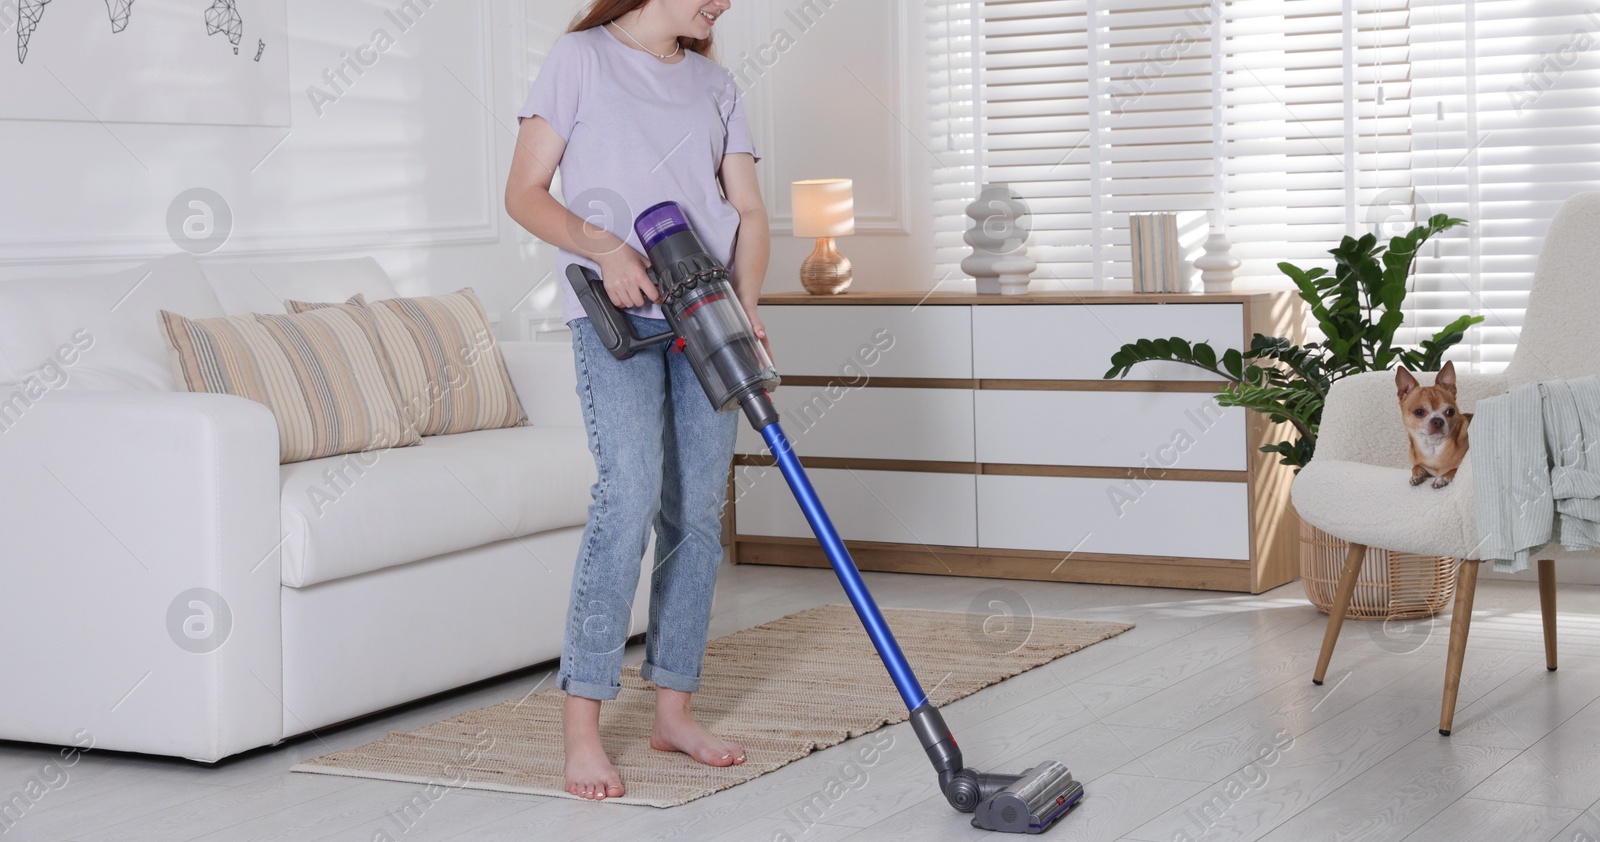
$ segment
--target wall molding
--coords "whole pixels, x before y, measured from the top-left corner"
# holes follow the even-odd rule
[[[522,339],[533,341],[570,341],[570,329],[562,319],[559,306],[554,311],[544,312],[524,312],[520,327]]]
[[[443,224],[428,226],[405,226],[325,233],[301,232],[295,234],[296,245],[284,246],[278,234],[234,235],[219,250],[198,256],[204,259],[222,259],[304,255],[321,255],[435,245],[492,244],[500,241],[495,225]],[[127,235],[96,237],[91,241],[81,237],[69,237],[27,240],[25,249],[0,240],[0,266],[116,263],[146,261],[181,251],[170,238],[161,236]]]
[[[890,96],[888,100],[895,110],[891,114],[897,126],[895,141],[888,145],[891,153],[892,207],[888,210],[863,214],[858,211],[855,226],[857,234],[900,236],[910,234],[909,221],[911,213],[908,185],[907,162],[911,159],[908,132],[904,127],[904,118],[911,111],[910,93],[904,79],[905,58],[904,29],[906,0],[894,0],[884,6],[889,12],[889,26],[894,37],[890,38]],[[794,237],[793,220],[788,193],[789,185],[777,178],[775,158],[779,147],[774,108],[762,108],[761,123],[766,136],[763,140],[766,148],[772,152],[761,162],[763,181],[772,185],[775,192],[769,199],[769,219],[773,236]],[[761,4],[761,32],[774,32],[771,4]],[[766,43],[766,38],[757,33],[757,43]],[[881,93],[873,90],[870,94],[876,98]]]

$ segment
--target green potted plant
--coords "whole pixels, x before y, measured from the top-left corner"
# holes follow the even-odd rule
[[[1483,316],[1460,316],[1415,348],[1396,347],[1393,336],[1404,321],[1403,306],[1416,257],[1426,240],[1466,221],[1437,214],[1405,235],[1392,238],[1384,248],[1371,233],[1358,239],[1347,236],[1331,251],[1336,266],[1331,274],[1324,268],[1303,269],[1286,262],[1277,265],[1295,284],[1321,332],[1322,340],[1297,344],[1287,338],[1254,334],[1247,349],[1218,351],[1207,343],[1192,343],[1181,338],[1145,339],[1123,345],[1112,357],[1105,379],[1125,377],[1136,363],[1159,360],[1185,363],[1213,373],[1228,381],[1215,398],[1220,407],[1245,407],[1293,429],[1288,439],[1260,447],[1260,451],[1278,454],[1280,464],[1292,466],[1296,474],[1314,455],[1322,411],[1331,385],[1348,375],[1403,366],[1412,370],[1437,371],[1443,364],[1443,354],[1463,339],[1467,328],[1484,320]],[[1365,592],[1383,596],[1370,604],[1352,605],[1349,617],[1375,618],[1431,616],[1449,601],[1454,582],[1450,560],[1407,555],[1371,548],[1365,558],[1360,579],[1370,586]],[[1310,602],[1326,613],[1347,544],[1321,531],[1302,523],[1300,564],[1302,583]]]
[[[1413,370],[1436,371],[1442,366],[1444,352],[1462,340],[1468,327],[1483,321],[1483,316],[1461,316],[1412,349],[1394,345],[1394,334],[1404,321],[1403,306],[1417,253],[1429,237],[1467,222],[1441,214],[1381,247],[1372,233],[1357,239],[1346,235],[1334,250],[1335,270],[1331,274],[1324,268],[1303,269],[1286,262],[1277,265],[1295,284],[1322,333],[1321,341],[1297,344],[1283,337],[1254,334],[1249,348],[1218,351],[1206,342],[1192,343],[1179,337],[1148,339],[1126,344],[1113,354],[1105,379],[1125,377],[1138,362],[1171,361],[1199,367],[1228,381],[1215,399],[1220,406],[1245,408],[1268,415],[1274,423],[1290,423],[1294,432],[1290,438],[1259,449],[1280,455],[1280,463],[1299,469],[1308,463],[1314,452],[1321,415],[1331,384],[1344,377],[1367,371],[1391,369],[1398,364]]]

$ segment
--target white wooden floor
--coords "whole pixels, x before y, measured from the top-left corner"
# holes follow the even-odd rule
[[[1019,771],[1037,759],[1059,759],[1087,784],[1088,797],[1047,837],[1057,840],[1486,840],[1600,840],[1600,616],[1600,587],[1570,586],[1561,589],[1562,668],[1551,674],[1543,667],[1537,595],[1531,584],[1481,581],[1454,737],[1436,734],[1448,620],[1385,630],[1381,624],[1348,622],[1325,687],[1309,682],[1325,620],[1305,602],[1298,583],[1256,597],[1188,591],[867,574],[882,605],[965,611],[986,588],[1011,588],[1038,615],[1137,622],[1136,630],[952,704],[944,711],[970,763],[982,769]],[[549,671],[531,671],[226,761],[216,766],[99,751],[84,755],[65,784],[48,792],[2,838],[78,842],[312,840],[459,842],[603,840],[968,840],[988,837],[946,806],[908,725],[886,728],[877,739],[894,738],[869,768],[848,766],[864,738],[821,752],[739,787],[669,810],[471,791],[451,791],[405,828],[391,814],[419,792],[416,785],[286,772],[296,761],[528,693]],[[725,568],[717,593],[714,637],[815,605],[844,601],[831,572],[744,566]],[[53,756],[47,747],[0,742],[0,797],[7,797]]]

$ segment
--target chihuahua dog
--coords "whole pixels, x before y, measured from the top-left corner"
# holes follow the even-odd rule
[[[1443,488],[1452,481],[1468,450],[1468,429],[1473,414],[1460,412],[1456,398],[1456,378],[1453,362],[1446,362],[1437,375],[1433,386],[1422,387],[1410,371],[1402,368],[1397,371],[1396,382],[1403,423],[1408,433],[1413,470],[1410,484],[1415,487],[1433,476],[1432,488]]]

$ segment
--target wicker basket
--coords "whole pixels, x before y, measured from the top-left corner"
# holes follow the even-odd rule
[[[1361,619],[1410,619],[1434,616],[1449,603],[1455,591],[1455,558],[1431,557],[1368,547],[1346,617]],[[1349,545],[1301,519],[1301,579],[1308,600],[1323,613],[1328,613],[1335,597],[1339,580],[1348,552]]]

